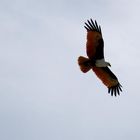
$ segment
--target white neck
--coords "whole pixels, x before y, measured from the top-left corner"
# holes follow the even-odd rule
[[[107,62],[106,62],[104,58],[102,59],[100,59],[96,60],[95,66],[98,67],[106,67],[111,65]]]

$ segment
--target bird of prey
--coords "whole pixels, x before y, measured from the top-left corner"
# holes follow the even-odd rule
[[[89,20],[88,19],[86,23],[85,21],[85,26],[84,26],[87,31],[87,38],[86,47],[86,51],[88,58],[81,56],[78,59],[78,63],[82,72],[86,73],[87,72],[91,69],[93,70],[96,75],[103,83],[108,89],[108,93],[111,93],[112,97],[113,95],[117,96],[117,94],[120,95],[121,90],[122,92],[122,87],[118,80],[118,79],[113,72],[109,69],[110,63],[105,61],[104,54],[104,41],[102,35],[101,27],[97,25],[96,19],[94,23],[92,19]]]

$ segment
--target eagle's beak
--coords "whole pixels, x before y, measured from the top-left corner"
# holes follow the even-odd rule
[[[109,62],[108,65],[109,66],[111,67],[111,64]]]

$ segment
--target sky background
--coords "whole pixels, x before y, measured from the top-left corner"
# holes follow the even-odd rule
[[[138,0],[59,0],[1,0],[0,3],[0,139],[3,140],[133,140],[140,140],[140,85],[139,81],[140,77],[140,43],[139,35],[140,31],[139,27],[140,23],[140,1]],[[86,31],[83,26],[85,21],[90,18],[97,20],[98,24],[102,26],[102,31],[105,43],[105,53],[106,61],[110,62],[112,66],[111,69],[117,76],[120,82],[123,86],[123,91],[120,97],[112,97],[107,93],[107,89],[95,75],[92,71],[85,74],[81,72],[77,63],[77,58],[81,55],[86,56],[85,50],[86,36]]]

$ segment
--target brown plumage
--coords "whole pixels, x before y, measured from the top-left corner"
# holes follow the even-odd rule
[[[104,85],[108,87],[108,93],[111,93],[112,97],[114,95],[116,96],[117,94],[120,95],[120,91],[122,91],[121,87],[122,87],[117,78],[108,67],[110,64],[104,60],[104,42],[102,36],[101,27],[99,26],[98,25],[96,21],[94,23],[92,19],[89,21],[88,19],[84,27],[86,28],[87,32],[87,36],[86,51],[88,58],[81,56],[78,59],[78,63],[82,72],[86,73],[87,72],[91,69],[94,71],[98,78],[102,81]]]

